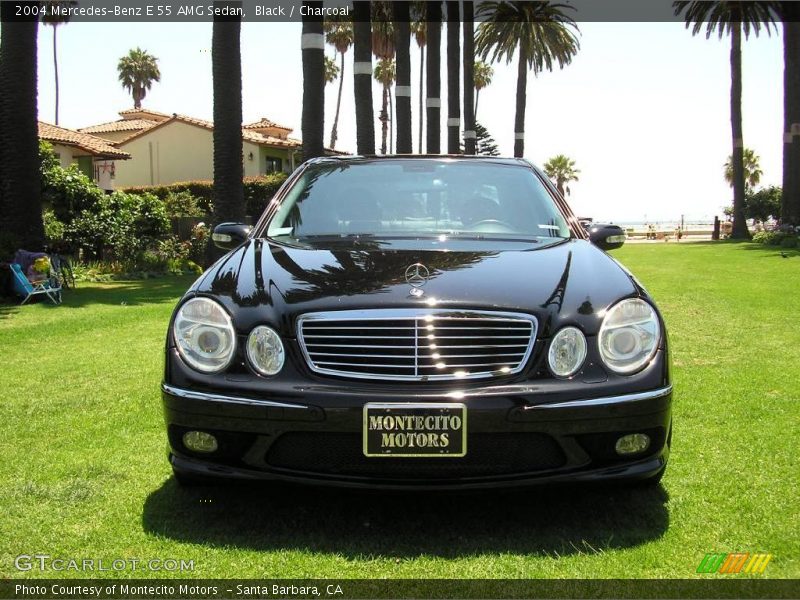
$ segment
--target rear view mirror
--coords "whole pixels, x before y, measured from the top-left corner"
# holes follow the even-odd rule
[[[216,247],[225,250],[230,250],[242,244],[247,238],[252,228],[249,224],[227,222],[216,226],[213,231],[212,235],[212,239]]]

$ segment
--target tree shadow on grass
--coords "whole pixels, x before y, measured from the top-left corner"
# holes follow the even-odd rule
[[[12,305],[13,299],[2,297],[4,298],[0,298],[0,319],[4,319],[9,317],[15,314],[19,311],[19,303],[13,303]]]
[[[133,306],[158,303],[176,302],[194,281],[194,277],[170,277],[165,278],[131,281],[117,281],[100,284],[79,284],[76,289],[63,291],[62,295],[63,303],[59,306],[68,309],[100,304],[109,305],[126,305]]]
[[[267,551],[299,550],[336,553],[351,559],[370,557],[398,558],[428,555],[449,558],[500,552],[554,556],[581,553],[595,554],[608,549],[630,547],[661,537],[668,527],[667,494],[662,486],[632,489],[600,486],[537,488],[520,491],[386,493],[261,484],[219,487],[181,488],[172,477],[146,499],[143,511],[143,527],[148,532],[184,542]]]
[[[195,280],[195,276],[184,276],[130,281],[115,281],[104,283],[79,283],[75,289],[62,290],[62,304],[55,305],[44,297],[33,298],[25,306],[41,305],[47,308],[60,310],[86,307],[93,305],[121,305],[134,306],[163,303],[176,303]],[[11,317],[25,307],[20,305],[19,298],[4,298],[0,302],[0,319]]]
[[[705,241],[693,242],[684,244],[685,247],[695,247],[700,248],[712,246],[723,246],[732,247],[738,250],[753,251],[762,253],[766,256],[772,256],[781,257],[781,253],[787,255],[787,258],[800,258],[800,248],[784,248],[780,246],[770,245],[744,240],[721,240],[719,241]]]

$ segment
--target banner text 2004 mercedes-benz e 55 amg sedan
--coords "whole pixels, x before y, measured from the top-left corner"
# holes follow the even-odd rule
[[[233,222],[216,226],[212,238],[229,252],[196,280],[177,306],[168,329],[163,396],[172,468],[181,483],[214,479],[277,480],[388,488],[470,488],[551,482],[615,480],[658,482],[666,467],[671,435],[671,384],[666,330],[653,300],[630,273],[603,251],[623,244],[619,235],[590,239],[560,195],[540,171],[525,160],[452,156],[318,158],[304,164],[286,181],[253,229]]]

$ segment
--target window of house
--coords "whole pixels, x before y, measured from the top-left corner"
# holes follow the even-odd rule
[[[282,170],[282,158],[266,157],[266,173],[281,172]]]

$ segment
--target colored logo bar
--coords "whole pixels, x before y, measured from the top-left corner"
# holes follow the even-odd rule
[[[707,553],[701,561],[697,568],[697,573],[713,573],[734,574],[745,573],[760,574],[764,572],[768,563],[769,563],[773,555],[766,553]]]

